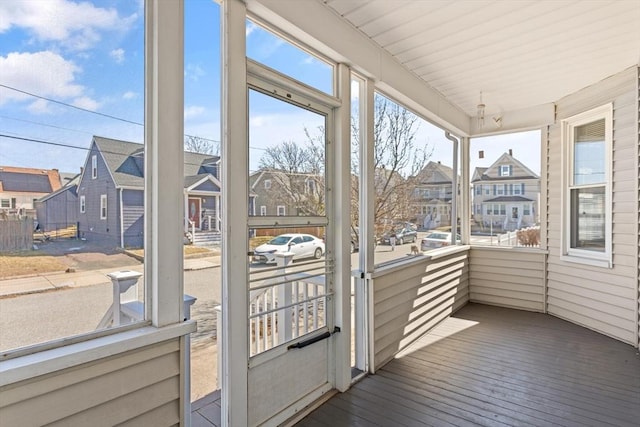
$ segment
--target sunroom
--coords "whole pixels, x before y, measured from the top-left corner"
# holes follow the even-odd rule
[[[220,419],[208,420],[190,402],[189,337],[197,328],[184,307],[183,259],[184,173],[174,159],[183,157],[184,77],[185,10],[190,1],[145,0],[144,13],[145,263],[140,295],[145,307],[142,321],[4,352],[0,365],[0,421],[9,425],[286,425],[301,421],[305,425],[368,425],[519,424],[632,425],[640,416],[639,146],[640,100],[640,4],[632,1],[576,2],[285,0],[226,0],[220,2],[221,109],[221,300],[218,329],[218,374]],[[526,413],[506,398],[512,412],[495,415],[489,403],[475,419],[464,414],[468,404],[435,385],[428,395],[429,418],[418,406],[403,406],[392,397],[394,411],[361,418],[362,412],[376,414],[376,401],[367,406],[327,400],[357,390],[389,386],[389,378],[403,369],[392,363],[413,354],[407,389],[419,395],[421,383],[462,381],[444,359],[466,362],[467,381],[473,381],[474,355],[464,349],[465,340],[506,341],[520,346],[519,334],[528,334],[520,353],[539,350],[550,365],[572,352],[551,352],[564,339],[591,358],[589,339],[602,336],[600,351],[612,350],[609,362],[624,364],[613,371],[622,391],[599,376],[611,409],[605,418],[577,413],[576,418],[508,418],[511,413]],[[254,148],[267,112],[283,106],[293,111],[291,120],[304,125],[314,162],[293,210],[286,206],[275,215],[262,215],[247,203],[257,194],[250,188],[250,175],[259,165]],[[526,199],[527,215],[537,217],[537,226],[521,232],[494,233],[474,224],[473,168],[489,166],[506,151],[535,174],[507,176],[516,168],[499,164],[494,179],[520,203],[533,184],[539,196]],[[251,239],[263,230],[274,230],[274,234],[313,232],[323,238],[322,257],[292,260],[293,249],[279,255],[276,267],[253,267]],[[247,39],[256,26],[313,57],[310,63],[329,71],[330,85],[307,80],[300,63],[282,70],[249,54]],[[420,244],[427,231],[418,227],[415,245],[383,246],[378,239],[427,215],[446,217],[446,244],[433,250]],[[430,195],[433,211],[410,198],[420,171],[431,160],[450,168],[451,185]],[[403,127],[411,148],[385,143],[381,135]],[[568,361],[556,383],[576,381],[578,360]],[[510,206],[506,193],[500,215],[518,219],[526,204]],[[415,123],[436,129],[439,140],[410,131]],[[441,343],[453,343],[441,353],[420,352]],[[439,396],[451,407],[461,406],[456,415],[443,409]],[[358,253],[350,253],[354,229],[358,234]],[[518,385],[524,401],[530,395],[524,382]],[[521,367],[532,376],[552,374]],[[509,382],[502,377],[493,379],[495,388]],[[495,356],[496,367],[512,362]],[[381,178],[392,191],[380,193]],[[601,394],[596,391],[585,402],[596,401]],[[496,151],[499,137],[509,138]],[[551,339],[542,332],[558,329]],[[531,336],[545,336],[543,345]],[[496,350],[478,347],[480,354]]]

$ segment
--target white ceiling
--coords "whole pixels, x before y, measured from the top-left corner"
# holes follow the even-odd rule
[[[522,109],[552,102],[632,66],[640,64],[640,0],[594,1],[577,0],[573,1],[438,0],[323,0],[324,4],[396,58],[401,64],[471,116],[475,116],[481,90],[488,114]]]

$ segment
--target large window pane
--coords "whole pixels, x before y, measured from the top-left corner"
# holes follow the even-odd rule
[[[540,190],[540,131],[518,133],[472,139],[470,160],[471,170],[471,243],[478,245],[524,246],[538,246],[540,233],[539,214]]]
[[[573,185],[584,185],[604,183],[605,181],[605,120],[603,119],[588,124],[576,127],[575,132],[574,154],[573,177]]]
[[[321,216],[325,214],[325,117],[321,115],[290,104],[251,89],[249,96],[251,115],[249,126],[250,144],[249,148],[250,174],[250,193],[249,216]]]
[[[142,254],[144,234],[144,24],[142,2],[84,2],[59,1],[49,7],[43,7],[44,2],[0,2],[3,30],[0,34],[0,159],[0,201],[0,235],[13,237],[0,240],[0,349],[4,351],[145,320]]]
[[[316,56],[312,55],[250,20],[247,20],[246,28],[247,40],[247,57],[263,64],[310,86],[329,94],[333,94],[333,81],[334,67]]]
[[[605,252],[605,187],[596,187],[594,188],[571,189],[571,248],[577,248],[592,251]]]

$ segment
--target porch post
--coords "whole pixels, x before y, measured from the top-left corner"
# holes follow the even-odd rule
[[[350,145],[351,137],[351,110],[350,106],[351,92],[350,67],[340,63],[337,68],[337,83],[338,95],[343,104],[336,110],[334,143],[333,164],[330,170],[333,174],[333,204],[333,234],[335,245],[335,324],[340,327],[342,332],[334,336],[335,387],[341,391],[345,391],[349,388],[351,381],[350,365],[351,307],[351,276],[350,272],[351,262],[350,247],[351,243],[350,234],[351,215],[350,217],[351,179]]]
[[[461,244],[468,244],[470,240],[470,215],[471,211],[470,200],[470,137],[462,137],[461,142],[461,206],[459,211],[461,219]]]
[[[222,217],[222,338],[221,346],[222,358],[221,425],[226,426],[248,426],[248,344],[247,263],[248,241],[246,234],[248,219],[248,131],[247,127],[248,119],[245,35],[246,5],[242,0],[223,0],[221,4],[222,88],[221,122],[222,128],[222,167],[224,187],[222,205],[224,211]],[[236,233],[245,238],[232,238]]]

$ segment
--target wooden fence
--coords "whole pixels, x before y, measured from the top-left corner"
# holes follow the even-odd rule
[[[22,219],[14,219],[0,220],[0,252],[4,252],[26,250],[30,250],[33,245],[33,219],[29,218]]]

